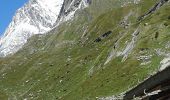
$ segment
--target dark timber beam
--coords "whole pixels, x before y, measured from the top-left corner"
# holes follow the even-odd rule
[[[168,67],[168,68],[160,72],[159,72],[143,82],[131,90],[126,93],[125,92],[124,100],[129,100],[133,99],[134,95],[136,97],[140,97],[145,95],[144,92],[145,90],[145,92],[149,92],[149,91],[154,89],[156,87],[160,85],[161,87],[161,84],[165,84],[165,83],[169,82],[170,78],[170,67]]]

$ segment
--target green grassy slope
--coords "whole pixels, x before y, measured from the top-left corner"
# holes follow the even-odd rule
[[[23,49],[16,53],[15,55],[0,59],[0,100],[7,100],[7,98],[22,100],[26,98],[29,100],[94,100],[98,97],[105,97],[113,95],[117,95],[133,87],[158,70],[161,61],[164,57],[164,55],[158,55],[157,50],[159,50],[168,53],[170,49],[166,47],[170,40],[169,24],[170,20],[168,19],[169,15],[170,7],[168,3],[162,7],[153,14],[149,16],[141,22],[137,22],[138,17],[143,14],[155,4],[157,0],[141,0],[141,4],[135,4],[131,3],[123,7],[120,6],[125,2],[117,0],[108,0],[107,2],[104,0],[93,0],[92,5],[88,8],[77,12],[75,19],[62,24],[58,29],[52,31],[46,35],[39,35],[33,36],[23,48]],[[125,56],[123,52],[127,46],[132,40],[134,31],[139,29],[139,33],[134,43],[133,48],[129,50],[127,58],[128,59],[122,60]],[[94,42],[94,40],[103,34],[108,31],[112,31],[112,34],[105,38],[103,38],[101,42]],[[129,24],[126,29],[121,23],[126,15],[130,15],[127,20]],[[113,55],[107,64],[106,62],[111,53]],[[147,59],[137,59],[143,56],[147,56]],[[100,7],[101,11],[98,11]]]

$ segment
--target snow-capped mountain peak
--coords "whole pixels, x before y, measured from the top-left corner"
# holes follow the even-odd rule
[[[82,2],[86,2],[90,0],[30,0],[29,2],[25,4],[22,8],[18,9],[12,21],[6,30],[4,34],[1,38],[0,43],[0,57],[15,53],[16,52],[20,49],[21,49],[23,45],[28,41],[26,40],[35,34],[42,34],[46,33],[52,29],[57,25],[58,25],[56,22],[60,23],[64,21],[68,20],[73,17],[74,14],[77,9],[79,9],[80,6]],[[67,11],[70,9],[71,9],[69,12],[68,11],[66,16],[65,14],[66,10],[62,11],[62,8],[66,8],[67,5]],[[59,14],[60,16],[61,19],[59,19]],[[88,5],[86,4],[84,3],[84,5]],[[76,6],[74,5],[77,4]]]

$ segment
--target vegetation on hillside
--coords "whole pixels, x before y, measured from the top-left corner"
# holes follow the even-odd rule
[[[92,5],[85,9],[77,12],[75,18],[61,25],[56,29],[52,30],[49,34],[43,35],[36,35],[29,39],[27,44],[17,53],[8,57],[0,59],[0,100],[7,100],[7,98],[21,100],[25,99],[32,100],[96,100],[97,98],[117,95],[130,89],[151,75],[158,71],[160,65],[160,61],[166,56],[163,54],[169,53],[170,31],[169,25],[170,20],[169,16],[170,7],[168,3],[152,14],[148,16],[143,20],[141,22],[137,21],[138,17],[142,15],[150,9],[157,1],[155,0],[143,0],[138,4],[131,3],[121,6],[124,2],[117,0],[93,0]],[[106,37],[102,37],[101,41],[95,42],[96,39],[109,31],[113,32]],[[132,34],[136,32],[138,34]]]

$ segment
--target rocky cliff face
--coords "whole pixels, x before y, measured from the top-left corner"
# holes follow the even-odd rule
[[[63,4],[63,8],[62,6],[58,20],[59,21],[61,22],[69,20],[72,16],[73,17],[75,12],[79,9],[81,9],[87,7],[91,2],[91,0],[65,0]]]
[[[77,9],[79,9],[84,6],[85,7],[88,3],[88,1],[84,0],[69,0],[71,1],[65,0],[49,0],[51,1],[43,0],[30,0],[29,2],[25,4],[22,8],[18,9],[15,16],[14,16],[12,21],[0,41],[0,56],[4,56],[15,53],[16,52],[26,43],[28,38],[29,38],[35,34],[43,34],[49,31],[61,23],[72,18],[73,18],[74,14]],[[59,16],[59,20],[58,18]]]

